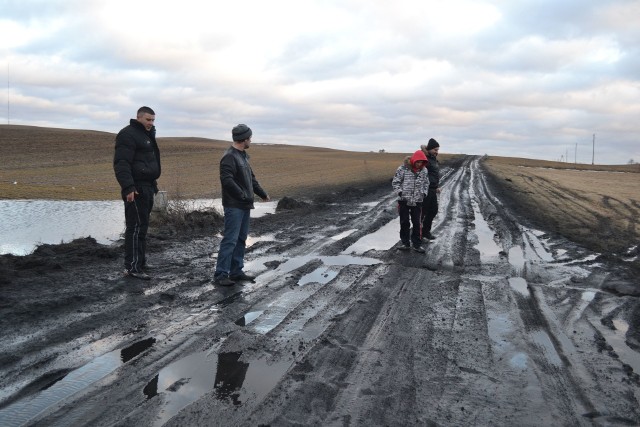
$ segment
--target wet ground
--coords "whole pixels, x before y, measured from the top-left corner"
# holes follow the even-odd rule
[[[395,250],[399,228],[390,184],[319,196],[293,209],[253,220],[246,270],[259,275],[255,282],[222,289],[211,284],[212,270],[220,237],[212,226],[177,232],[156,231],[149,243],[153,280],[147,283],[124,278],[120,272],[121,248],[99,245],[89,238],[64,245],[40,247],[32,256],[0,256],[0,425],[86,426],[288,425],[640,425],[639,289],[624,267],[516,218],[486,179],[477,158],[465,158],[444,168],[444,188],[433,232],[438,238],[427,244],[427,254]]]

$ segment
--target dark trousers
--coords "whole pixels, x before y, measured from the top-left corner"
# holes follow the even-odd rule
[[[146,261],[145,253],[146,251],[146,237],[149,224],[150,214],[153,207],[154,195],[154,190],[152,186],[136,186],[138,193],[132,203],[125,200],[125,221],[126,225],[125,234],[125,258],[124,262],[126,270],[135,271],[141,271]]]
[[[414,246],[420,246],[421,242],[421,225],[420,221],[421,213],[421,206],[419,202],[416,206],[408,206],[406,201],[398,201],[398,209],[400,220],[400,239],[404,245],[409,245],[410,241]]]
[[[427,195],[423,201],[422,213],[421,217],[422,225],[422,230],[423,234],[431,233],[432,224],[433,220],[438,212],[438,200],[436,190],[430,188]]]

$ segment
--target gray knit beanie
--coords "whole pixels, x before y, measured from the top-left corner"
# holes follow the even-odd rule
[[[252,137],[252,131],[247,125],[243,124],[237,124],[232,130],[232,137],[234,142],[243,141]]]

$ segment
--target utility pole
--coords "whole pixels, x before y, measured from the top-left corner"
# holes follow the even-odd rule
[[[593,134],[592,157],[592,165],[594,165],[595,149],[595,134]]]
[[[578,145],[576,141],[575,148],[574,163],[577,164],[577,147]]]

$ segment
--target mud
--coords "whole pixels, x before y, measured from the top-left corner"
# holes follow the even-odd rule
[[[0,256],[0,425],[86,426],[283,425],[639,425],[640,317],[638,283],[624,262],[597,254],[535,224],[500,194],[500,188],[486,177],[478,158],[462,158],[443,167],[443,190],[433,232],[437,239],[426,244],[427,254],[395,250],[398,232],[395,203],[389,182],[315,195],[307,200],[287,200],[275,214],[253,219],[245,270],[259,275],[255,282],[217,289],[211,281],[219,239],[220,219],[203,213],[179,225],[159,225],[150,233],[149,248],[153,279],[149,283],[126,278],[121,273],[121,244],[103,247],[89,237],[65,245],[41,246],[32,256]]]

